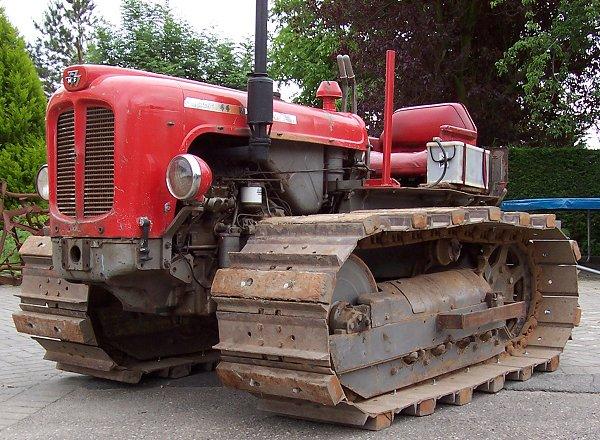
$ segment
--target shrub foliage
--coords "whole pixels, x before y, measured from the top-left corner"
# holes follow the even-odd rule
[[[8,181],[10,190],[17,192],[33,192],[33,182],[37,169],[44,161],[44,144],[43,140],[45,109],[45,97],[34,66],[25,48],[25,43],[7,19],[2,8],[0,8],[0,177]]]

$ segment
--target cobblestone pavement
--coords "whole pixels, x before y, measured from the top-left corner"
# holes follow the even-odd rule
[[[214,374],[202,374],[172,381],[149,379],[139,386],[133,387],[57,371],[52,363],[42,359],[44,351],[35,341],[16,332],[10,315],[18,309],[17,288],[0,287],[0,438],[87,438],[101,437],[142,438],[153,435],[159,438],[200,438],[230,437],[235,430],[241,439],[250,435],[261,437],[286,438],[285,429],[297,436],[329,433],[331,438],[354,432],[339,428],[333,429],[305,422],[291,422],[259,413],[252,398],[220,387]],[[478,397],[470,409],[448,407],[432,416],[412,422],[396,422],[387,432],[403,436],[411,432],[428,437],[462,438],[465,426],[453,425],[455,420],[471,421],[488,416],[492,424],[499,410],[509,414],[515,406],[531,404],[540,411],[547,410],[550,421],[545,436],[552,432],[556,438],[600,438],[600,278],[581,276],[580,281],[580,305],[583,310],[582,321],[561,357],[561,365],[557,373],[536,375],[528,382],[513,382],[508,387],[509,391],[493,397]],[[481,427],[479,422],[469,433],[468,438],[511,438],[521,431],[513,421],[507,433]],[[535,408],[529,413],[533,421],[525,433],[536,439],[535,429],[545,429]],[[239,411],[239,416],[233,424],[221,414]],[[218,428],[196,432],[196,423]],[[246,425],[257,428],[258,432],[244,433]],[[172,421],[180,423],[179,428],[173,432]],[[440,430],[440,423],[448,426],[448,431]]]

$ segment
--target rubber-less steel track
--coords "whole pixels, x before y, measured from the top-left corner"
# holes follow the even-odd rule
[[[222,361],[217,370],[225,385],[261,396],[263,409],[289,416],[347,424],[372,429],[382,429],[390,424],[396,414],[426,415],[433,412],[437,402],[462,405],[470,401],[473,391],[498,392],[506,380],[527,380],[534,370],[553,371],[558,367],[558,357],[579,320],[576,262],[577,247],[556,228],[554,216],[503,212],[493,207],[363,211],[341,214],[267,219],[258,225],[256,233],[239,253],[231,254],[232,267],[217,271],[211,294],[217,302]],[[460,329],[447,332],[442,340],[420,341],[421,330],[410,331],[405,322],[395,320],[393,313],[375,316],[375,309],[371,309],[370,328],[357,333],[339,334],[331,331],[329,318],[338,271],[353,253],[384,249],[401,245],[416,245],[440,239],[447,239],[484,246],[512,246],[522,250],[529,271],[526,315],[516,330],[482,325],[470,337]],[[474,271],[482,276],[494,270],[483,264]],[[396,347],[402,344],[412,348],[409,355]],[[428,325],[433,317],[423,314],[423,328]]]
[[[138,383],[144,374],[156,374],[160,376],[174,378],[189,375],[193,366],[201,364],[210,369],[218,359],[218,353],[210,348],[211,343],[206,345],[207,349],[191,353],[181,350],[181,346],[191,346],[190,339],[177,341],[178,333],[165,326],[164,321],[136,319],[120,314],[120,309],[103,308],[91,303],[91,287],[85,284],[72,283],[59,277],[53,269],[51,237],[29,236],[21,248],[20,253],[25,263],[20,293],[21,311],[12,314],[17,331],[30,335],[47,350],[44,359],[57,362],[57,369],[128,383]],[[123,344],[134,349],[129,356],[118,355]],[[164,356],[153,355],[154,348],[163,350]],[[202,339],[192,334],[194,341]]]

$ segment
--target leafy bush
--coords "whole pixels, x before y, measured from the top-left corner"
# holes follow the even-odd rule
[[[33,64],[27,53],[23,40],[8,21],[2,8],[0,8],[0,179],[7,180],[9,189],[14,192],[33,192],[35,175],[40,165],[45,162],[44,155],[45,148],[43,139],[45,110],[45,99],[40,82]]]
[[[0,149],[6,144],[19,144],[31,136],[43,136],[44,130],[45,104],[46,103],[42,88],[34,66],[25,48],[25,43],[7,19],[2,8],[0,8]]]
[[[45,152],[45,145],[43,139],[39,138],[31,137],[28,144],[23,145],[7,144],[0,150],[0,177],[7,182],[9,190],[13,192],[24,192],[31,193],[35,192],[34,184],[37,172],[39,168],[46,161]]]
[[[539,198],[554,197],[600,197],[600,150],[591,150],[575,148],[566,149],[550,148],[511,148],[509,154],[509,182],[507,199]],[[587,252],[586,235],[587,237],[586,213],[581,211],[558,211],[556,217],[562,221],[563,227],[570,237],[578,241],[583,252]],[[597,231],[600,230],[600,214],[592,213],[592,251],[594,255],[600,255],[600,238]]]

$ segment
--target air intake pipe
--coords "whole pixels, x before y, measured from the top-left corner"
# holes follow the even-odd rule
[[[251,135],[249,143],[252,157],[265,160],[268,156],[268,150],[271,143],[270,132],[273,121],[273,81],[267,74],[267,46],[268,0],[256,0],[255,58],[254,71],[250,73],[247,88],[247,122],[251,131]]]

